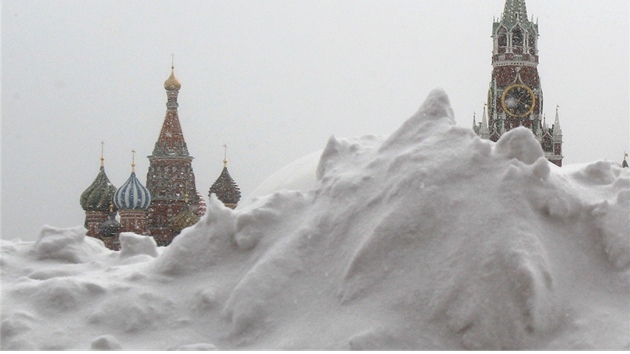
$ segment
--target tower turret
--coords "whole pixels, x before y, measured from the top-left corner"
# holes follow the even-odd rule
[[[561,131],[559,129],[554,139],[554,133],[543,124],[543,94],[538,69],[539,60],[538,51],[538,39],[539,35],[538,24],[527,18],[527,12],[525,0],[506,0],[503,12],[500,19],[493,21],[492,34],[493,45],[492,62],[492,72],[488,92],[488,133],[482,132],[480,128],[475,132],[482,137],[497,141],[503,133],[520,126],[530,129],[541,143],[546,155],[550,161],[560,166],[562,165],[561,145],[562,145]]]
[[[147,188],[144,187],[137,178],[135,172],[135,151],[132,150],[132,169],[131,174],[127,181],[117,190],[114,196],[114,202],[119,211],[121,218],[121,232],[133,232],[137,234],[147,234],[147,211],[151,202],[151,195]]]
[[[149,162],[149,167],[147,175],[147,186],[152,198],[148,213],[148,231],[155,239],[158,245],[163,246],[168,245],[177,234],[171,226],[171,219],[186,207],[185,195],[190,195],[190,204],[197,205],[199,201],[192,164],[193,157],[189,153],[182,130],[178,113],[178,95],[181,88],[181,84],[174,75],[174,65],[172,65],[170,75],[164,83],[167,97],[166,112],[162,127],[153,151],[152,155],[148,156]]]
[[[110,181],[105,172],[104,165],[104,155],[103,151],[104,143],[101,141],[101,147],[100,170],[92,184],[81,194],[80,201],[81,206],[86,213],[85,228],[88,230],[86,234],[92,237],[101,238],[99,227],[107,218],[114,193],[116,192],[116,188]]]
[[[224,145],[225,150],[224,161],[223,159],[224,167],[221,174],[210,188],[208,196],[215,194],[219,200],[221,200],[225,206],[233,209],[236,208],[241,196],[240,189],[229,173],[227,167],[227,146]]]

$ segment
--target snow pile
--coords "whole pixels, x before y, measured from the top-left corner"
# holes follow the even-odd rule
[[[319,162],[316,187],[309,191],[282,191],[261,197],[239,210],[226,209],[215,197],[211,198],[205,218],[182,232],[169,247],[157,249],[151,239],[131,234],[121,235],[121,252],[108,251],[97,241],[84,237],[84,229],[45,229],[37,243],[2,242],[2,349],[179,349],[183,350],[254,349],[630,349],[630,173],[617,164],[602,162],[559,168],[547,162],[532,133],[523,128],[507,132],[497,144],[477,138],[471,130],[457,127],[445,92],[433,91],[419,111],[390,137],[330,138]]]

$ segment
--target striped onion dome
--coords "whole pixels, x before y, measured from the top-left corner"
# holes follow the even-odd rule
[[[80,204],[85,211],[97,211],[108,212],[111,204],[112,198],[116,191],[116,187],[110,182],[105,172],[103,165],[101,165],[100,170],[96,178],[93,182],[82,194],[80,198]]]
[[[144,210],[148,209],[151,201],[151,197],[150,193],[140,182],[136,177],[135,171],[134,173],[133,170],[129,178],[116,192],[114,196],[114,204],[119,209],[137,209]]]

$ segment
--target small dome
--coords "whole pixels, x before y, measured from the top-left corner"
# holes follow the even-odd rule
[[[223,202],[226,207],[235,208],[239,201],[241,197],[240,189],[235,182],[231,177],[228,171],[226,166],[219,177],[209,189],[209,196],[214,193],[217,197],[217,198]]]
[[[164,88],[169,91],[174,90],[178,90],[181,88],[181,84],[176,78],[174,74],[174,68],[172,67],[171,75],[169,77],[164,83]]]
[[[184,229],[195,224],[199,221],[200,217],[191,210],[189,205],[187,204],[184,209],[181,210],[178,214],[171,218],[171,227],[174,231],[179,232]]]
[[[196,210],[196,214],[200,217],[204,216],[207,210],[207,205],[203,197],[199,192],[200,191],[196,191],[197,197],[198,195],[199,201]]]
[[[116,187],[111,184],[104,170],[104,166],[100,166],[100,171],[93,183],[81,194],[80,201],[81,207],[86,211],[97,211],[108,212],[113,197],[116,192]]]
[[[105,237],[112,237],[119,233],[121,226],[121,225],[116,219],[115,220],[116,212],[110,212],[109,217],[109,218],[100,225],[99,230],[101,234]]]
[[[145,210],[149,207],[151,200],[150,192],[144,187],[136,177],[135,172],[132,172],[129,178],[116,192],[114,196],[114,203],[118,209],[136,209]]]

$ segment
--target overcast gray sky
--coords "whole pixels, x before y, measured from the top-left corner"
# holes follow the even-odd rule
[[[148,161],[164,118],[166,97],[162,82],[170,75],[171,53],[175,55],[175,73],[181,83],[179,115],[193,163],[198,189],[204,196],[222,170],[223,144],[228,144],[229,170],[246,196],[269,175],[295,159],[324,147],[330,134],[339,137],[391,133],[416,111],[432,88],[443,87],[449,95],[459,126],[471,127],[473,111],[481,116],[491,74],[491,32],[493,17],[500,17],[505,0],[402,0],[172,1],[151,0],[111,1],[64,0],[60,1],[4,0],[2,10],[2,238],[34,240],[44,223],[61,227],[83,225],[84,215],[78,199],[98,174],[101,141],[105,141],[106,173],[117,188],[130,176],[131,149],[138,151],[136,171],[145,184]],[[540,72],[547,118],[552,120],[558,104],[564,136],[565,165],[605,159],[620,162],[629,146],[629,6],[626,0],[583,1],[565,0],[527,0],[527,12],[539,21]]]

